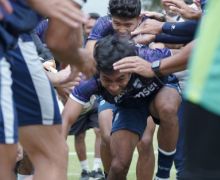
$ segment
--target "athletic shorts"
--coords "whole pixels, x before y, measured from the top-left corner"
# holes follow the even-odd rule
[[[135,108],[131,108],[125,107],[127,108],[121,107],[116,107],[114,111],[112,128],[111,134],[119,130],[127,130],[132,132],[138,134],[139,138],[141,138],[147,125],[147,118],[150,114],[149,113],[148,106],[146,103],[146,106],[143,106]]]
[[[99,128],[98,120],[97,107],[96,107],[82,115],[80,115],[76,122],[76,123],[73,124],[70,130],[69,135],[78,135],[85,132],[87,130],[91,128]]]
[[[105,110],[110,109],[111,109],[113,112],[115,108],[116,108],[114,104],[111,104],[103,99],[102,97],[99,98],[98,113],[99,113]]]
[[[14,100],[15,109],[17,116],[19,126],[36,125],[48,125],[61,124],[61,118],[56,98],[55,92],[46,75],[37,54],[36,48],[33,42],[31,41],[26,42],[20,39],[19,39],[18,43],[18,47],[14,50],[8,51],[6,55],[6,59],[10,62],[11,68],[12,88],[13,94],[13,98],[12,103]],[[10,129],[17,131],[14,125],[16,122],[10,124]],[[17,136],[14,136],[12,143],[17,142]],[[15,114],[12,108],[11,111],[7,111],[7,113]],[[8,132],[8,128],[3,130]]]
[[[12,84],[12,81],[10,68],[10,64],[5,58],[1,58],[3,59],[0,59],[0,144],[13,144],[17,143],[18,138],[17,123],[17,119],[16,112],[13,100],[13,93],[11,88]]]

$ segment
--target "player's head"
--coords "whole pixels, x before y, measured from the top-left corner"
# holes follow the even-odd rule
[[[85,35],[87,35],[87,37],[90,33],[97,20],[100,16],[98,13],[89,13],[89,18],[87,22],[85,23],[83,27]]]
[[[96,43],[95,47],[94,56],[97,63],[97,68],[100,75],[100,80],[102,85],[107,91],[113,95],[117,95],[120,94],[127,85],[130,79],[131,75],[131,73],[120,73],[119,71],[115,71],[113,68],[113,64],[123,58],[136,55],[135,46],[133,42],[124,37],[123,38],[121,37],[109,35],[101,39]]]
[[[109,12],[112,18],[112,24],[115,31],[122,35],[124,34],[128,34],[136,28],[140,22],[141,3],[141,1],[139,0],[110,0],[109,3]]]

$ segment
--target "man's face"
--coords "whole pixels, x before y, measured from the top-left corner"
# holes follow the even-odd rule
[[[86,35],[87,37],[89,35],[92,29],[96,22],[96,19],[94,19],[90,18],[86,23],[84,26],[84,32]]]
[[[138,25],[139,25],[140,21],[141,18],[139,17],[134,18],[130,19],[120,18],[116,17],[112,17],[112,21],[113,29],[120,35],[124,36],[126,35],[130,35],[131,32],[135,30]]]
[[[115,71],[112,73],[108,73],[100,72],[100,80],[102,85],[111,95],[116,96],[120,94],[126,87],[130,79],[131,75],[130,73],[120,73],[119,71]]]

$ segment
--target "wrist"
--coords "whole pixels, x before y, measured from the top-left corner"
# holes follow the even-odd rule
[[[160,77],[161,75],[160,70],[160,66],[161,62],[162,61],[158,60],[151,63],[151,68],[155,76]]]

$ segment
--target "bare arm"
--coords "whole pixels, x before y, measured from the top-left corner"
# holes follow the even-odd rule
[[[66,64],[70,64],[76,66],[77,69],[89,77],[90,76],[95,72],[95,62],[93,58],[86,50],[86,49],[81,48],[82,46],[82,33],[81,28],[72,28],[66,25],[62,22],[55,19],[49,21],[49,25],[46,34],[46,41],[48,46],[54,54],[55,58]]]
[[[4,7],[2,8],[8,13],[12,13],[13,10],[11,5],[10,4],[8,0],[0,0],[0,7]],[[4,18],[3,17],[3,15],[0,10],[0,19]]]
[[[123,58],[123,59],[113,64],[114,70],[118,70],[121,72],[129,72],[136,73],[142,76],[150,78],[150,77],[154,77],[155,75],[151,67],[151,63],[137,56],[131,56],[129,57]],[[179,53],[169,57],[161,60],[160,69],[160,74],[162,75],[166,75],[183,70],[185,70],[194,44],[194,42],[191,42],[180,51]]]
[[[166,58],[161,61],[160,69],[160,73],[163,75],[165,75],[176,72],[183,70],[185,70],[187,66],[188,60],[191,54],[192,49],[194,45],[194,41],[190,43],[183,48],[182,47],[181,51],[173,56]]]
[[[69,131],[72,125],[75,123],[79,116],[83,108],[83,105],[77,102],[70,98],[69,98],[66,104],[65,105],[64,109],[62,113],[63,124],[62,125],[62,135],[66,138],[67,138]]]
[[[86,47],[85,47],[88,52],[93,56],[95,44],[96,44],[97,40],[88,40],[87,44],[86,42]]]

